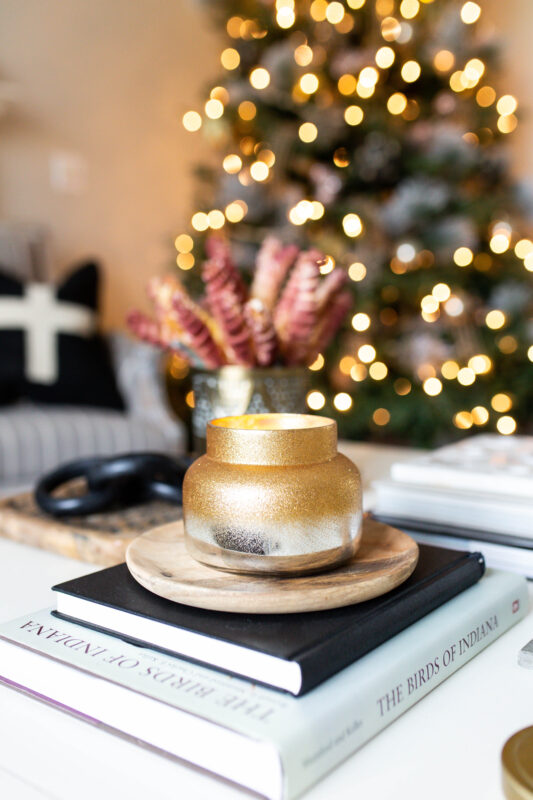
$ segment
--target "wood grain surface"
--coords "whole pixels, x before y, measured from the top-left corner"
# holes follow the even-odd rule
[[[207,609],[243,613],[290,613],[329,609],[358,603],[386,593],[405,581],[412,574],[418,559],[418,546],[410,536],[396,529],[366,517],[364,521],[362,543],[355,557],[347,564],[329,572],[294,578],[266,577],[234,574],[208,567],[196,561],[189,555],[185,545],[183,523],[179,521],[158,527],[145,533],[130,544],[126,554],[126,562],[133,577],[149,591],[176,602]]]
[[[90,515],[83,517],[72,517],[57,519],[42,512],[36,505],[31,492],[12,496],[0,502],[0,536],[87,562],[107,566],[124,563],[127,546],[137,537],[149,529],[177,519],[181,516],[181,508],[162,502],[152,502],[118,511]]]

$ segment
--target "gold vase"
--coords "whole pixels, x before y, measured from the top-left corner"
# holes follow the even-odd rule
[[[192,417],[193,442],[195,451],[199,453],[205,452],[206,442],[206,426],[212,419],[229,416],[258,413],[302,413],[306,411],[306,398],[309,382],[309,373],[305,367],[284,367],[250,368],[234,365],[228,365],[215,370],[194,370],[192,381],[195,401]]]
[[[255,414],[214,420],[207,425],[207,453],[195,461],[186,474],[183,487],[183,508],[186,545],[191,555],[204,564],[231,572],[294,575],[316,572],[336,566],[350,559],[359,545],[362,527],[361,481],[358,469],[350,460],[337,452],[337,429],[335,421],[327,418],[300,414]]]

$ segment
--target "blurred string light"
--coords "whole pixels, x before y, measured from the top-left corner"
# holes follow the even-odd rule
[[[439,303],[448,300],[450,296],[451,292],[450,288],[447,284],[443,283],[439,283],[433,287],[432,294]]]
[[[418,14],[420,7],[419,0],[402,0],[399,10],[401,15],[406,19],[413,19]]]
[[[478,354],[471,357],[468,362],[468,367],[472,370],[477,374],[484,374],[489,372],[492,368],[492,364],[491,360],[487,355],[483,354]]]
[[[368,373],[373,380],[378,381],[385,379],[388,374],[388,369],[385,363],[378,361],[374,361],[368,369]]]
[[[510,396],[504,393],[498,393],[491,398],[491,405],[494,410],[500,413],[504,413],[509,411],[512,407],[512,401]]]
[[[473,424],[473,420],[471,412],[464,410],[466,411],[458,411],[453,418],[453,422],[455,426],[461,429],[467,429],[471,428]]]
[[[360,361],[366,364],[371,363],[376,357],[376,351],[374,347],[370,344],[366,344],[359,347],[357,354]]]
[[[476,22],[479,18],[481,13],[481,7],[475,2],[471,2],[470,0],[462,6],[460,14],[463,23],[468,24],[472,24]]]
[[[402,65],[401,72],[401,76],[405,82],[410,83],[417,81],[421,73],[421,69],[420,65],[417,61],[413,60],[409,60]]]
[[[505,315],[501,310],[497,309],[493,309],[487,313],[485,319],[485,323],[489,329],[496,330],[501,328],[506,324],[506,319]]]
[[[251,101],[245,101],[241,102],[238,107],[238,113],[241,118],[245,121],[249,121],[255,118],[257,111],[255,104]]]
[[[223,103],[219,100],[215,99],[211,99],[206,102],[204,107],[206,115],[211,119],[218,119],[223,115],[224,111],[224,107]]]
[[[308,45],[304,44],[297,47],[294,52],[294,60],[298,65],[303,67],[307,66],[312,63],[313,57],[313,50]]]
[[[359,125],[363,120],[364,116],[364,112],[359,106],[355,105],[350,105],[345,109],[344,116],[345,120],[348,125],[355,126]]]
[[[276,7],[277,11],[276,16],[276,21],[279,27],[286,30],[294,25],[296,18],[294,7],[294,0],[276,0]]]
[[[193,248],[194,244],[193,240],[191,236],[187,234],[181,234],[176,237],[175,242],[175,246],[177,251],[181,253],[189,253]]]
[[[487,423],[489,419],[489,413],[487,409],[483,406],[475,406],[471,411],[472,421],[477,425],[483,425]]]
[[[395,52],[390,46],[384,46],[379,48],[375,55],[375,61],[378,67],[385,69],[391,67],[395,60]]]
[[[475,382],[476,378],[476,374],[472,368],[468,367],[462,367],[458,372],[456,378],[459,383],[464,386],[470,386]]]
[[[397,92],[392,94],[389,98],[387,102],[387,108],[389,112],[393,115],[398,115],[402,114],[405,110],[407,106],[407,99],[405,95],[401,92]]]
[[[248,210],[248,206],[244,201],[240,200],[235,200],[227,205],[224,212],[227,220],[232,223],[237,223],[241,221],[246,214]]]
[[[239,53],[236,49],[232,48],[227,48],[222,51],[220,59],[222,66],[227,70],[234,70],[239,66],[240,62],[240,57]]]
[[[367,273],[367,270],[364,264],[360,262],[355,262],[349,265],[348,271],[348,275],[351,280],[355,282],[362,281],[365,277]]]
[[[325,14],[326,20],[332,24],[337,24],[341,22],[344,16],[345,12],[344,7],[341,2],[336,1],[338,0],[333,0],[333,2],[329,2],[326,9]]]
[[[476,96],[476,100],[479,105],[484,108],[488,107],[494,103],[496,99],[496,91],[490,86],[487,85],[482,87],[477,91]]]
[[[390,42],[396,41],[400,37],[402,28],[401,23],[395,18],[390,16],[383,19],[381,23],[381,34],[385,41]]]
[[[460,368],[458,364],[453,360],[447,360],[442,364],[441,369],[441,373],[444,378],[448,380],[454,380],[457,376]]]
[[[354,382],[361,382],[365,380],[368,374],[368,370],[366,366],[362,364],[355,363],[351,368],[349,373],[351,378]]]
[[[242,167],[243,162],[239,155],[235,154],[228,154],[223,161],[223,168],[227,173],[232,174],[238,173]]]
[[[510,435],[514,433],[516,429],[516,422],[513,417],[509,416],[501,416],[497,421],[496,425],[498,432],[504,435]]]
[[[202,125],[202,120],[201,116],[198,112],[194,111],[188,111],[183,115],[182,119],[182,123],[185,129],[190,132],[194,132],[200,129]]]
[[[288,220],[294,225],[303,225],[309,220],[318,220],[324,215],[325,209],[323,205],[320,201],[301,200],[293,207],[288,212]],[[322,274],[326,274],[333,269],[334,264],[323,273],[321,269]],[[330,266],[331,257],[328,257],[330,261],[326,258],[324,263]]]
[[[318,90],[319,86],[319,80],[317,76],[313,73],[306,73],[301,76],[299,83],[301,89],[304,94],[310,95],[314,93]]]
[[[433,63],[436,70],[440,72],[449,72],[453,67],[455,63],[455,56],[451,51],[447,50],[441,50],[434,55]]]
[[[360,312],[355,314],[352,318],[351,324],[354,330],[360,332],[367,330],[370,326],[371,322],[370,317],[365,313]]]
[[[353,401],[351,397],[347,392],[341,392],[336,394],[333,400],[333,404],[338,411],[345,412],[349,410],[352,407]]]
[[[424,392],[430,396],[435,396],[439,394],[442,390],[443,386],[441,382],[437,377],[431,377],[426,379],[423,383],[423,388]]]
[[[310,122],[305,122],[300,125],[298,132],[299,137],[303,143],[308,143],[313,142],[317,138],[318,130],[315,124]]]
[[[324,367],[325,361],[324,357],[320,352],[316,357],[312,364],[309,365],[309,370],[314,371],[318,371]]]
[[[345,233],[348,237],[353,238],[357,237],[361,234],[363,230],[363,226],[362,222],[360,218],[356,213],[350,213],[345,215],[342,221],[342,225]]]
[[[453,257],[454,263],[458,266],[465,267],[471,264],[473,260],[474,255],[471,249],[467,247],[460,247],[455,250]]]
[[[381,426],[385,426],[389,423],[391,416],[389,411],[385,408],[380,407],[375,410],[372,416],[373,421],[376,425]]]
[[[337,86],[339,93],[345,96],[348,96],[356,92],[357,87],[357,81],[354,75],[346,73],[339,77],[337,82]]]
[[[326,398],[322,392],[315,390],[308,393],[306,400],[308,407],[312,410],[317,411],[323,408],[326,402]]]
[[[188,252],[189,253],[178,253],[176,260],[177,266],[181,269],[185,271],[192,269],[195,263],[195,259],[192,253]]]
[[[520,259],[524,259],[533,252],[533,242],[528,239],[520,239],[516,244],[514,248],[515,255]]]
[[[249,79],[251,85],[254,89],[258,90],[262,90],[267,88],[270,83],[270,74],[266,68],[260,67],[256,67],[250,72]]]

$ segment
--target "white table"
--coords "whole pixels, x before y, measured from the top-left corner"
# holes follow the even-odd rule
[[[533,612],[529,616],[432,692],[307,793],[304,800],[429,800],[503,800],[500,785],[500,751],[505,740],[514,732],[533,723],[533,672],[517,666],[517,652],[533,635]],[[181,762],[172,761],[0,685],[0,799],[5,800],[147,800],[197,800],[240,800],[253,795]],[[54,604],[50,585],[89,572],[96,567],[0,539],[0,622]],[[350,453],[362,468],[365,481],[386,473],[390,462],[407,451],[359,445],[350,447]]]

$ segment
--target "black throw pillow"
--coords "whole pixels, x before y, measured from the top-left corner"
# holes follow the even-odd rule
[[[97,332],[98,291],[99,273],[95,263],[86,263],[74,271],[58,286],[42,283],[23,283],[0,270],[0,404],[11,403],[21,398],[27,398],[39,403],[92,406],[119,409],[124,407],[114,376],[109,351],[104,340]]]

